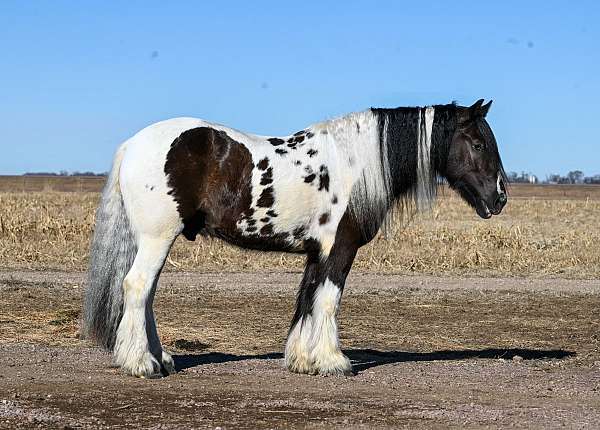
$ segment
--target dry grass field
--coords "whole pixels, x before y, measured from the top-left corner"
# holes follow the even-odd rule
[[[353,270],[368,272],[404,274],[435,274],[467,276],[518,276],[580,278],[596,278],[600,273],[600,187],[512,186],[512,198],[502,214],[489,220],[482,220],[451,191],[445,190],[431,213],[421,214],[409,221],[397,221],[390,230],[359,251]],[[73,190],[73,178],[49,178],[39,183],[46,191],[0,192],[0,266],[7,268],[82,270],[86,268],[88,247],[99,193],[95,192],[66,192],[48,191],[58,189]],[[165,270],[174,271],[229,272],[267,270],[300,271],[304,260],[301,256],[243,251],[213,239],[200,238],[191,243],[180,236],[172,251]],[[89,183],[80,182],[81,189],[98,188],[101,183],[94,177]]]

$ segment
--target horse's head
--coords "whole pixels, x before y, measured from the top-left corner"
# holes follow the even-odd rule
[[[457,108],[457,125],[449,149],[446,167],[444,175],[447,179],[451,188],[455,189],[468,204],[475,208],[478,215],[486,219],[501,212],[507,201],[506,178],[494,136],[485,118],[492,102],[491,101],[484,105],[482,99],[471,106]]]

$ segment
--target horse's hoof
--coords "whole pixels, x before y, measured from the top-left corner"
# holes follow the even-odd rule
[[[328,377],[328,376],[343,377],[348,377],[355,376],[354,372],[352,368],[347,368],[343,369],[329,369],[324,371],[322,370],[318,372],[319,376],[323,376]]]
[[[339,377],[346,376],[353,376],[354,374],[350,360],[343,354],[340,352],[329,356],[325,359],[315,359],[313,363],[313,368],[310,373],[314,375],[325,376],[335,376]]]
[[[167,352],[163,350],[162,353],[162,372],[164,376],[172,375],[173,374],[177,373],[177,371],[175,367],[174,361],[171,355]]]
[[[120,365],[121,369],[126,373],[136,377],[152,379],[161,376],[161,365],[150,352],[145,352],[138,359],[127,358],[121,362],[117,361],[116,364]]]

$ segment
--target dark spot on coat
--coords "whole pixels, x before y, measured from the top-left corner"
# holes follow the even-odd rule
[[[320,191],[325,188],[325,191],[329,191],[329,184],[330,180],[327,167],[325,165],[321,165],[320,168],[319,181],[319,185],[318,190]]]
[[[273,228],[272,224],[266,224],[261,228],[260,233],[262,235],[269,235],[273,233]]]
[[[338,203],[338,199],[337,195],[334,194],[332,200],[331,199],[332,204],[336,204]]]
[[[267,215],[270,217],[276,217],[279,215],[276,212],[271,209],[267,211],[266,214]]]
[[[305,137],[304,135],[300,135],[298,136],[294,136],[290,138],[287,140],[288,144],[288,146],[294,146],[304,141]]]
[[[322,129],[321,134],[326,135],[328,134],[328,131],[327,130],[323,130]]]
[[[314,135],[314,133],[310,132],[309,131],[306,135],[307,140],[308,139],[311,139]]]
[[[272,206],[274,202],[273,187],[269,186],[263,190],[257,202],[257,206],[262,207],[270,207]]]
[[[316,239],[312,238],[308,238],[303,241],[303,245],[304,249],[307,253],[316,253],[320,252],[320,244]]]
[[[270,218],[268,217],[263,217],[265,218],[261,218],[260,221],[264,223],[268,223],[270,220]]]
[[[257,168],[260,170],[266,170],[269,164],[269,160],[268,157],[264,157],[266,158],[261,159],[257,165]]]
[[[308,166],[305,166],[304,170],[309,174],[313,173],[312,167],[310,165],[306,165]]]
[[[356,122],[357,133],[359,134],[360,132],[360,126],[358,122]]]
[[[271,167],[269,167],[262,175],[260,183],[262,186],[267,185],[273,182],[273,177],[272,172],[273,174],[273,168]]]
[[[244,211],[244,216],[247,217],[251,217],[253,216],[255,211],[253,207],[250,207]]]
[[[292,233],[295,239],[301,239],[304,237],[305,233],[305,228],[303,227],[298,227],[293,230],[293,233]]]
[[[256,226],[250,226],[246,228],[246,231],[249,232],[254,232],[258,230]]]
[[[314,149],[309,149],[311,150],[307,151],[307,155],[309,155],[309,157],[312,157],[318,153],[318,151]]]
[[[326,224],[329,221],[330,215],[329,213],[323,213],[319,218],[319,224],[322,225]]]
[[[283,139],[277,138],[269,138],[268,140],[273,146],[277,146],[281,145],[285,143]]]
[[[304,134],[305,132],[305,130],[301,130],[293,134],[293,136],[299,136]]]
[[[256,220],[253,218],[247,218],[246,221],[248,226],[254,226],[256,224]]]
[[[279,148],[275,150],[276,153],[282,155],[286,154],[289,152],[283,149],[279,149]]]
[[[302,164],[303,163],[299,160],[295,160],[294,163],[294,165],[298,166]]]
[[[304,182],[307,183],[312,183],[316,177],[316,174],[312,173],[314,174],[307,175],[309,176],[304,177]]]

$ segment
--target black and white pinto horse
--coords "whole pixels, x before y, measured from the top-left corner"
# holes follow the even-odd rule
[[[84,333],[114,353],[114,363],[132,375],[144,377],[175,372],[173,358],[161,347],[152,306],[159,275],[175,238],[180,234],[193,241],[198,234],[217,237],[243,248],[308,254],[285,350],[285,365],[293,372],[326,375],[350,374],[352,365],[340,349],[336,316],[345,282],[358,249],[373,239],[392,209],[427,208],[435,197],[438,178],[443,177],[484,219],[500,213],[506,202],[505,176],[495,139],[485,117],[491,104],[479,100],[469,108],[454,104],[417,108],[373,109],[322,122],[286,137],[266,137],[249,134],[194,118],[178,118],[160,122],[143,129],[119,147],[98,208],[90,258],[89,280],[84,303]]]

